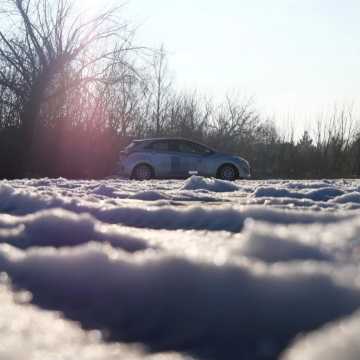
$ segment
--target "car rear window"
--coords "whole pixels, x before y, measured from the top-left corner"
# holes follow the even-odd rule
[[[137,143],[133,141],[134,142],[131,142],[126,148],[125,146],[125,151],[130,151],[134,149],[138,144],[139,143]]]

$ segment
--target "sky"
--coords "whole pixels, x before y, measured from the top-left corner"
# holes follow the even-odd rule
[[[124,14],[134,25],[138,26],[137,41],[142,45],[158,47],[163,43],[168,53],[169,66],[174,75],[178,89],[195,90],[219,100],[223,99],[227,94],[236,95],[242,98],[253,98],[257,108],[267,116],[275,118],[279,122],[292,122],[305,129],[315,118],[332,111],[334,107],[353,106],[356,113],[360,103],[360,95],[358,88],[360,81],[360,0],[225,0],[219,1],[207,0],[129,0],[124,9]],[[104,2],[113,0],[90,0],[93,4],[103,6]]]

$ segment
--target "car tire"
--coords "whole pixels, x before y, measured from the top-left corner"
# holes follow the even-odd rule
[[[145,164],[141,164],[139,165],[138,165],[134,168],[132,178],[137,180],[142,181],[149,180],[153,178],[153,170],[150,165]]]
[[[218,172],[218,178],[223,179],[221,180],[233,181],[237,179],[238,177],[238,172],[234,165],[228,164],[224,164],[226,165],[221,166]]]

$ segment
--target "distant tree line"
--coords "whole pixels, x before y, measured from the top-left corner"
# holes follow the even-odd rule
[[[360,136],[351,112],[335,111],[329,119],[319,121],[315,132],[305,131],[300,139],[294,141],[294,136],[281,136],[272,121],[262,118],[250,100],[244,101],[228,96],[223,103],[219,104],[197,93],[183,93],[176,91],[168,69],[166,53],[163,47],[156,51],[134,45],[134,30],[122,19],[122,8],[113,8],[91,17],[79,15],[71,2],[64,0],[3,0],[0,5],[0,178],[31,177],[35,176],[97,178],[112,175],[120,150],[134,138],[161,136],[185,137],[200,141],[221,150],[241,155],[251,162],[254,176],[260,178],[280,177],[286,178],[350,177],[360,175]]]

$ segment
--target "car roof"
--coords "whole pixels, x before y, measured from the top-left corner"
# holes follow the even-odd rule
[[[173,140],[180,141],[186,141],[198,144],[208,148],[211,149],[211,147],[198,141],[185,138],[177,137],[160,137],[156,138],[139,139],[133,140],[133,141],[137,143],[146,142],[165,141]]]
[[[159,141],[176,140],[189,141],[193,141],[188,139],[176,137],[156,137],[158,138],[154,138],[138,139],[134,140],[134,142],[148,142]]]

